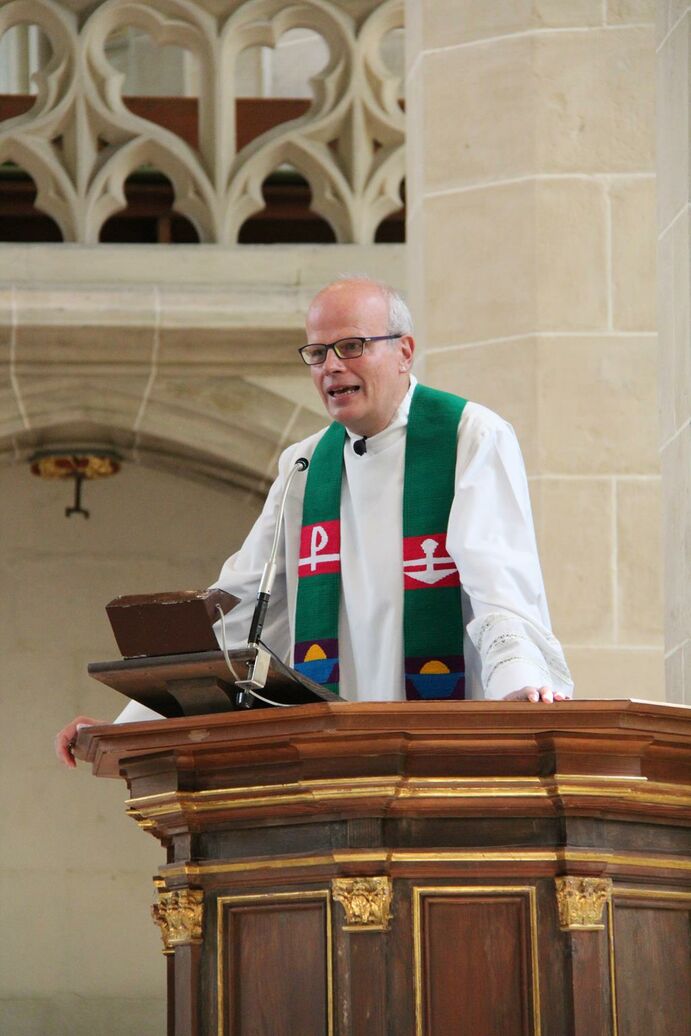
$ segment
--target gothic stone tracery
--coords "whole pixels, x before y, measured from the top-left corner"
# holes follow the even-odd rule
[[[400,187],[404,173],[404,117],[399,103],[400,83],[382,61],[382,40],[403,22],[403,0],[364,0],[359,4],[321,0],[227,0],[213,9],[199,0],[106,0],[81,16],[67,0],[9,0],[0,7],[0,37],[16,25],[36,24],[49,40],[50,59],[36,76],[37,100],[29,112],[0,124],[0,162],[12,161],[27,170],[37,184],[36,206],[56,221],[66,241],[96,244],[104,221],[125,206],[124,185],[128,175],[146,163],[155,166],[171,180],[175,193],[175,208],[195,225],[201,241],[234,245],[243,222],[264,207],[262,184],[270,173],[286,162],[303,174],[311,186],[313,209],[330,223],[339,242],[371,243],[381,221],[401,206]],[[313,101],[305,115],[267,131],[238,151],[235,130],[235,66],[246,47],[275,47],[282,35],[298,26],[320,33],[330,53],[325,68],[312,80]],[[189,52],[197,66],[199,85],[199,147],[193,148],[174,133],[130,112],[122,97],[122,76],[107,59],[106,45],[114,34],[133,27],[148,34],[158,46],[175,45]]]

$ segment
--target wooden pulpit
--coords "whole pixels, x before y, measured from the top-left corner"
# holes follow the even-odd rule
[[[674,1036],[691,1034],[691,708],[629,701],[579,701],[540,706],[521,703],[323,703],[85,729],[76,748],[98,777],[122,777],[129,788],[128,811],[136,822],[165,847],[154,910],[169,968],[169,1035],[179,1036]]]

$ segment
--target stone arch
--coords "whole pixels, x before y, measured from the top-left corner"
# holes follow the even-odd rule
[[[262,492],[274,476],[280,450],[325,426],[322,404],[296,351],[304,342],[304,315],[311,296],[350,266],[404,288],[404,254],[400,246],[354,247],[344,256],[338,246],[289,246],[275,250],[253,245],[219,250],[197,246],[166,249],[122,246],[72,247],[58,263],[53,249],[5,245],[12,280],[0,295],[0,465],[26,460],[36,448],[70,438],[97,437],[98,445],[115,444],[134,458]]]
[[[0,439],[0,464],[26,463],[37,450],[71,448],[110,449],[119,454],[125,463],[139,464],[217,485],[248,490],[257,499],[264,496],[275,474],[278,455],[289,442],[311,433],[323,424],[323,420],[280,392],[276,387],[235,377],[168,375],[156,379],[110,374],[106,377],[93,376],[43,375],[32,382],[25,378],[15,379],[15,391],[7,395]]]

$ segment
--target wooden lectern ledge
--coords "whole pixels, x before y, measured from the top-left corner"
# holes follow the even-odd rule
[[[690,1036],[691,1013],[691,708],[639,701],[579,700],[545,705],[516,702],[323,703],[82,729],[75,751],[100,777],[123,777],[129,788],[128,811],[139,825],[160,840],[167,854],[158,874],[156,915],[169,963],[169,1032],[177,1036],[646,1036]]]
[[[691,708],[629,699],[625,700],[574,700],[546,705],[523,702],[479,701],[455,702],[372,702],[368,703],[326,702],[271,710],[263,709],[85,728],[80,732],[76,747],[77,758],[92,764],[94,775],[109,777],[122,776],[121,765],[128,757],[155,754],[164,750],[192,750],[200,760],[214,745],[233,746],[276,738],[297,742],[307,737],[312,755],[322,743],[326,759],[330,758],[336,736],[346,742],[371,737],[377,746],[383,738],[399,736],[407,743],[401,750],[420,754],[422,743],[432,758],[450,738],[458,749],[472,750],[474,737],[482,737],[482,754],[504,758],[503,766],[516,766],[522,773],[550,734],[557,736],[563,749],[570,741],[574,766],[578,757],[580,773],[583,766],[614,775],[644,777],[640,769],[650,752],[658,756],[657,767],[663,766],[668,780],[688,780],[691,775],[690,764],[662,749],[682,737],[687,749],[691,747]],[[510,760],[519,749],[526,757]],[[487,773],[488,758],[481,769]],[[357,770],[358,759],[350,760]],[[636,739],[644,737],[645,746]]]

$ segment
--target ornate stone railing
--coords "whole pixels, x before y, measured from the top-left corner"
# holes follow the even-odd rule
[[[15,25],[37,25],[47,40],[46,63],[36,74],[37,95],[31,110],[0,123],[0,163],[12,162],[24,169],[37,184],[36,206],[58,223],[65,241],[95,244],[106,221],[126,205],[124,186],[128,177],[143,165],[151,165],[170,178],[175,194],[174,208],[193,223],[202,242],[234,245],[243,222],[264,208],[262,184],[275,169],[289,163],[310,183],[313,210],[329,222],[338,242],[371,243],[382,220],[401,207],[400,188],[404,173],[404,116],[399,100],[402,84],[383,61],[382,44],[389,32],[403,25],[403,0],[364,0],[356,5],[349,0],[114,0],[94,4],[75,0],[6,0],[0,7],[0,37]],[[240,148],[237,143],[235,69],[242,51],[255,46],[275,47],[283,34],[297,27],[312,29],[324,39],[329,55],[325,68],[311,80],[313,98],[306,114],[271,128]],[[198,143],[196,148],[169,129],[132,112],[122,94],[123,75],[108,61],[108,41],[128,27],[145,31],[158,46],[175,45],[191,53],[198,75]]]

